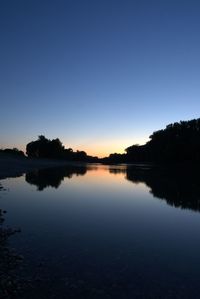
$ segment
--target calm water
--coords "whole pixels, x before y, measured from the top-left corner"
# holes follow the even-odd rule
[[[12,227],[21,228],[21,233],[17,234],[10,239],[10,245],[14,247],[16,251],[24,256],[24,264],[20,272],[21,276],[33,281],[33,287],[22,298],[145,298],[200,298],[200,178],[195,170],[170,170],[144,167],[91,165],[86,166],[37,171],[20,177],[0,181],[6,190],[0,193],[0,207],[8,211],[6,215],[6,224]]]

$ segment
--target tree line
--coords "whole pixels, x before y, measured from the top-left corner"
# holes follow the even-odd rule
[[[4,154],[11,155],[15,157],[25,157],[25,156],[24,152],[16,148],[10,149],[11,148],[7,148],[5,149],[0,149],[0,155],[1,153]]]
[[[112,154],[108,157],[103,159],[104,162],[120,163],[131,162],[181,162],[185,161],[192,162],[200,162],[200,118],[187,121],[182,121],[167,125],[165,129],[153,132],[153,134],[148,138],[150,139],[146,144],[142,145],[133,145],[125,149],[126,154],[118,154],[116,153]]]
[[[26,145],[26,153],[29,158],[41,158],[56,159],[60,159],[72,161],[84,161],[95,162],[99,159],[96,157],[88,156],[86,152],[85,151],[81,151],[77,150],[75,153],[71,148],[65,148],[62,143],[58,138],[54,139],[51,140],[46,138],[44,135],[40,135],[36,141],[31,142]]]
[[[50,140],[43,135],[38,136],[38,139],[27,144],[26,149],[26,153],[29,158],[37,158],[62,159],[72,161],[100,162],[105,163],[137,163],[150,162],[154,163],[171,162],[200,162],[200,118],[187,121],[182,121],[167,125],[165,129],[156,131],[149,137],[150,140],[144,145],[135,144],[125,149],[125,153],[123,154],[114,153],[109,155],[109,157],[101,158],[89,156],[85,151],[78,151],[74,152],[71,148],[65,148],[62,143],[58,138]],[[24,156],[24,153],[15,148],[11,149],[0,150],[1,153],[11,154],[17,156]]]

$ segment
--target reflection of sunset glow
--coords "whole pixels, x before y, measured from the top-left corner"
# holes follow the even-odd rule
[[[96,167],[88,168],[86,174],[82,176],[74,176],[70,181],[70,186],[77,186],[77,182],[81,186],[90,186],[89,189],[91,190],[99,187],[98,192],[104,192],[105,187],[109,189],[109,190],[118,189],[120,193],[127,192],[127,190],[136,192],[140,192],[145,193],[150,188],[143,182],[133,182],[126,179],[127,173],[127,165],[96,165]],[[69,184],[69,179],[65,177],[64,182]],[[103,185],[103,189],[101,189]]]

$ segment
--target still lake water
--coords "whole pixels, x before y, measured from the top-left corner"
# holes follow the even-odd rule
[[[14,178],[5,179],[0,182],[6,190],[0,193],[0,208],[7,210],[6,219],[6,225],[16,228],[21,228],[21,233],[14,235],[10,240],[10,245],[14,247],[18,253],[24,256],[24,265],[19,274],[34,282],[32,287],[22,298],[95,298],[150,298],[200,298],[200,176],[193,170],[170,170],[146,167],[122,166],[87,165],[74,167],[37,171]]]

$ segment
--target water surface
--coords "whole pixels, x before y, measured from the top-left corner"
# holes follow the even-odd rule
[[[37,171],[14,178],[3,180],[1,182],[6,191],[1,191],[0,207],[8,211],[5,222],[12,227],[20,227],[22,232],[12,237],[11,244],[17,251],[24,256],[24,265],[19,274],[34,282],[31,291],[25,294],[23,298],[199,298],[200,286],[200,188],[198,172],[184,169],[165,169],[151,168],[147,166],[139,167],[122,165],[120,166],[88,165],[82,166]]]

